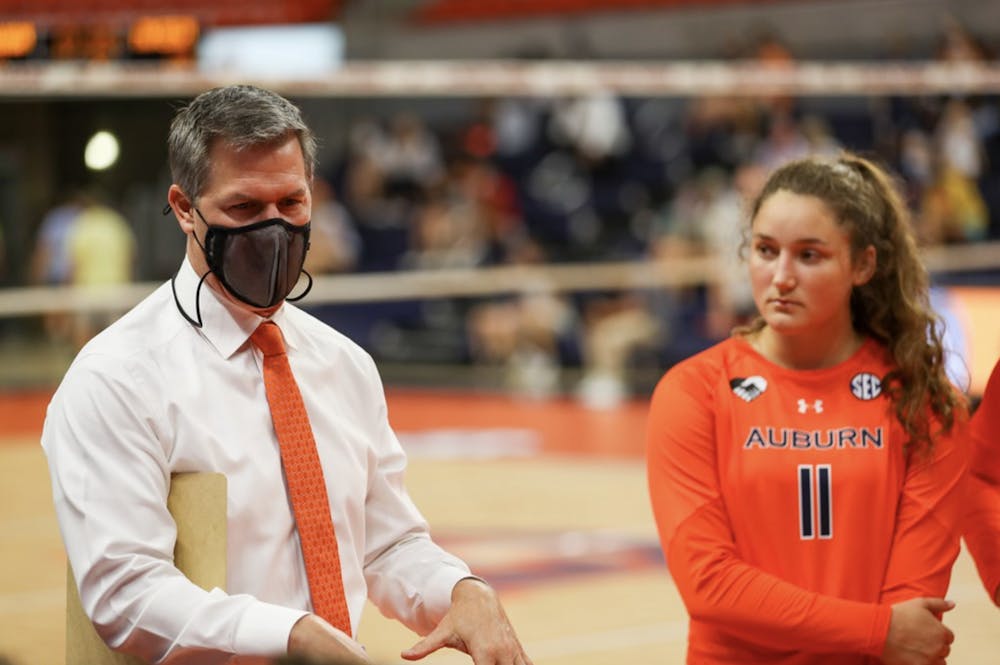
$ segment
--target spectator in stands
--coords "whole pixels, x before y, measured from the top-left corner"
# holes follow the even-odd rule
[[[589,298],[583,306],[581,321],[583,375],[576,389],[577,398],[586,406],[597,409],[606,409],[616,407],[629,396],[628,370],[635,353],[640,349],[652,347],[660,335],[660,325],[646,301],[641,295],[625,292]]]
[[[66,243],[70,285],[77,287],[96,289],[125,285],[131,282],[134,276],[136,256],[136,242],[133,230],[128,222],[119,212],[103,201],[101,195],[92,190],[81,197],[82,204],[78,215],[69,227]],[[73,320],[72,338],[75,348],[80,349],[94,335],[120,316],[121,311],[91,311],[79,313]]]
[[[962,99],[951,99],[946,104],[937,125],[935,138],[936,158],[934,162],[936,168],[935,177],[925,193],[925,225],[938,230],[938,237],[940,242],[963,242],[981,240],[986,236],[989,223],[986,207],[978,184],[982,171],[983,148],[969,107]]]
[[[390,122],[390,131],[381,144],[381,148],[376,154],[390,187],[404,191],[427,188],[438,183],[443,176],[443,168],[440,145],[436,136],[428,130],[422,119],[414,113],[405,112],[395,115]]]
[[[74,193],[48,211],[44,216],[39,227],[31,263],[31,272],[34,283],[49,285],[64,285],[69,283],[71,275],[71,264],[68,242],[73,226],[82,211],[83,203],[81,193]]]
[[[306,257],[304,269],[311,274],[318,275],[325,273],[351,271],[357,264],[361,250],[361,241],[348,211],[337,199],[333,189],[325,179],[316,176],[313,182],[313,199],[310,240],[310,249]]]
[[[788,162],[803,158],[813,153],[813,144],[803,132],[797,120],[790,112],[776,111],[768,116],[768,130],[766,135],[757,146],[753,160],[769,172]],[[820,138],[819,149],[827,150],[825,143]]]
[[[747,53],[748,57],[764,67],[777,70],[788,70],[794,67],[795,60],[791,50],[783,41],[775,30],[768,24],[758,26],[755,36]],[[795,103],[795,99],[788,95],[765,95],[757,98],[757,103],[768,113],[775,113],[781,115],[787,115],[792,113]]]
[[[70,280],[73,285],[87,287],[98,287],[123,284],[133,280],[136,251],[134,234],[127,220],[119,212],[92,194],[86,200],[70,230],[67,240]]]
[[[984,147],[970,108],[963,99],[949,99],[941,107],[930,136],[917,128],[909,130],[904,136],[900,158],[913,190],[919,212],[917,223],[921,239],[928,244],[968,242],[980,240],[987,236],[989,229],[989,215],[980,185],[984,160]]]
[[[515,394],[531,398],[549,397],[560,389],[560,350],[564,342],[575,335],[575,315],[568,299],[556,291],[540,276],[537,281],[519,294],[495,296],[473,301],[468,308],[464,326],[470,360],[478,366],[503,368],[503,384]],[[478,221],[480,244],[477,265],[490,266],[543,265],[546,258],[543,248],[531,236],[523,220],[512,182],[488,161],[468,153],[455,157],[450,169],[453,194],[467,214]]]
[[[560,390],[560,347],[563,341],[575,337],[577,319],[570,302],[562,295],[556,292],[542,278],[537,284],[516,295],[494,298],[477,303],[470,308],[466,323],[471,358],[477,366],[500,366],[504,371],[504,385],[514,394],[531,398],[551,397]]]
[[[748,206],[755,198],[766,180],[767,171],[758,165],[751,163],[739,166],[731,178],[717,171],[710,180],[708,198],[702,221],[702,238],[704,255],[714,258],[717,264],[714,273],[717,278],[709,283],[706,301],[705,334],[711,339],[720,340],[728,336],[734,327],[746,323],[756,310],[753,302],[752,293],[745,277],[746,266],[738,257],[744,244],[744,232]]]
[[[549,129],[550,135],[555,143],[571,147],[579,158],[587,165],[599,164],[607,159],[620,157],[631,147],[631,137],[621,100],[608,91],[597,90],[587,95],[558,100],[554,104]]]
[[[80,192],[75,192],[47,212],[44,216],[38,230],[32,255],[30,269],[32,281],[37,284],[49,286],[64,286],[71,283],[72,269],[69,247],[69,240],[73,227],[82,211],[83,197]],[[49,338],[58,341],[71,341],[73,337],[73,316],[67,312],[51,312],[44,317],[44,326]]]
[[[803,116],[799,124],[801,132],[808,146],[807,154],[813,156],[820,156],[835,157],[842,149],[840,143],[832,133],[828,123],[824,117],[814,113],[810,113]]]
[[[407,268],[425,269],[471,267],[482,264],[487,251],[485,221],[478,213],[476,203],[456,194],[445,187],[438,187],[427,193],[425,202],[416,205],[411,227],[409,248],[403,258],[402,265]]]
[[[948,14],[943,21],[943,33],[937,54],[938,59],[950,63],[975,63],[982,62],[989,58],[984,47],[968,30],[956,16]]]

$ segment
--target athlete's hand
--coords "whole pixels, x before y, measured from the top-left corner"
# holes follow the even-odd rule
[[[949,600],[928,598],[916,598],[893,605],[890,625],[884,650],[881,658],[883,665],[944,665],[954,638],[953,632],[944,625],[938,617],[945,612],[954,608],[955,604]]]
[[[288,650],[289,656],[301,658],[307,662],[328,663],[336,663],[340,665],[370,665],[371,661],[367,656],[360,644],[343,632],[316,615],[309,614],[302,617],[293,627],[289,637]]]

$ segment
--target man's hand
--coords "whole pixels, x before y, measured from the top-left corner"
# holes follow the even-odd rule
[[[884,665],[944,665],[945,659],[950,652],[950,645],[954,640],[954,634],[938,618],[941,614],[954,608],[954,603],[948,600],[927,598],[916,598],[893,605],[890,626],[881,660]]]
[[[340,665],[371,665],[372,661],[367,656],[360,644],[342,631],[334,627],[318,616],[310,614],[303,617],[295,623],[289,636],[288,655],[319,663],[336,663]]]
[[[494,590],[486,584],[474,578],[467,578],[458,582],[453,589],[451,607],[442,620],[432,632],[400,655],[406,660],[418,660],[443,647],[449,647],[460,650],[470,655],[475,665],[533,665],[522,648]]]

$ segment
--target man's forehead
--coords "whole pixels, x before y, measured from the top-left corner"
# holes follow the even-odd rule
[[[249,156],[266,154],[284,150],[293,150],[304,159],[301,143],[293,131],[270,140],[254,142],[237,140],[231,137],[217,136],[208,143],[208,152],[210,156],[215,155]]]

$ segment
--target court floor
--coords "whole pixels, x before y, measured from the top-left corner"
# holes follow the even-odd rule
[[[635,402],[610,411],[589,411],[569,401],[526,401],[486,395],[390,390],[390,418],[411,458],[407,486],[430,522],[434,537],[494,584],[535,665],[682,664],[685,645],[686,615],[663,564],[646,496],[642,451],[644,405]],[[62,664],[64,650],[65,558],[54,517],[44,457],[37,444],[47,393],[0,394],[0,653],[14,665]],[[1000,658],[1000,611],[990,604],[964,552],[955,570],[950,596],[959,604],[947,620],[959,637],[948,663],[963,665],[995,664]],[[400,664],[399,652],[418,638],[370,607],[360,627],[360,638],[379,664]],[[440,652],[424,660],[431,665],[472,662],[463,654]]]

